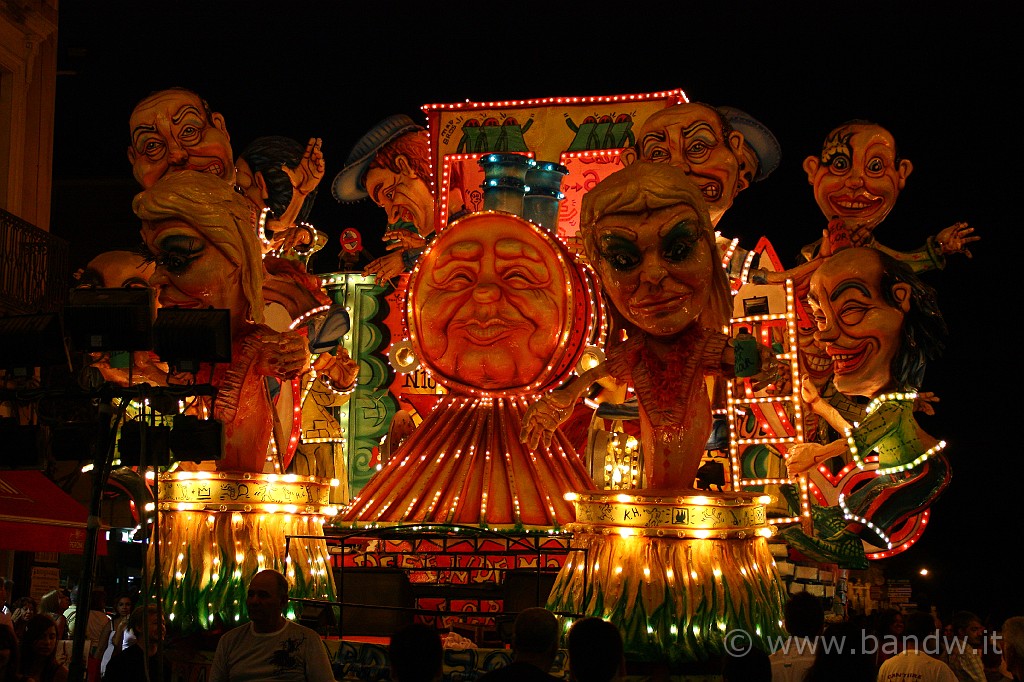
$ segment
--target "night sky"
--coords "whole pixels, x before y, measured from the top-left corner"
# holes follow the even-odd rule
[[[798,247],[818,237],[825,224],[800,165],[835,125],[852,118],[872,119],[889,128],[914,169],[895,208],[875,234],[888,246],[909,251],[943,228],[961,219],[976,227],[983,240],[972,246],[973,260],[954,255],[945,271],[927,273],[950,328],[946,353],[929,367],[924,388],[941,396],[936,417],[920,417],[924,429],[947,442],[954,477],[922,539],[907,552],[881,562],[890,577],[908,577],[923,565],[934,571],[930,580],[914,579],[915,589],[948,612],[965,607],[995,621],[1024,613],[1019,557],[1022,486],[1018,395],[1022,372],[1015,309],[1019,215],[1009,204],[1022,191],[1019,90],[1022,79],[1018,28],[1023,14],[1012,2],[936,3],[932,2],[782,3],[503,3],[203,2],[61,0],[52,231],[71,242],[73,269],[103,250],[134,246],[140,239],[130,203],[137,190],[126,155],[129,115],[134,103],[156,89],[178,85],[196,90],[225,117],[236,153],[260,135],[321,136],[328,169],[310,221],[332,241],[310,264],[315,273],[337,270],[337,238],[345,226],[362,230],[367,248],[379,255],[384,212],[369,203],[339,205],[328,187],[355,141],[379,119],[401,112],[425,124],[420,106],[427,103],[627,94],[681,88],[690,100],[737,107],[755,115],[774,132],[783,147],[782,165],[771,177],[743,192],[717,228],[749,247],[766,234],[787,266],[795,265]]]

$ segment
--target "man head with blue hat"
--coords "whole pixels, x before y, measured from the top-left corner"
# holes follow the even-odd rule
[[[346,203],[358,201],[368,197],[388,213],[388,226],[403,222],[412,224],[420,234],[427,234],[433,230],[433,212],[434,198],[430,188],[431,170],[428,139],[424,128],[405,115],[397,114],[383,119],[361,137],[351,150],[342,169],[336,176],[332,184],[332,193],[339,202]]]
[[[781,147],[772,132],[762,123],[746,112],[732,106],[718,106],[718,111],[725,117],[732,129],[743,133],[744,143],[741,153],[741,176],[746,181],[746,185],[763,180],[778,167],[781,159]]]
[[[431,171],[429,144],[426,130],[404,114],[396,114],[381,120],[359,139],[350,152],[342,169],[332,181],[332,194],[338,202],[349,203],[368,198],[386,211],[388,224],[384,237],[388,242],[388,254],[369,263],[364,269],[364,274],[374,276],[378,283],[382,284],[408,269],[410,259],[402,259],[405,252],[423,244],[424,238],[434,230],[434,197],[430,187]]]

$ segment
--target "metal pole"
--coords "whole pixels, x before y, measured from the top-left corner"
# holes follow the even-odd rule
[[[83,553],[83,566],[78,588],[78,600],[76,604],[72,651],[68,678],[69,682],[85,682],[87,670],[84,652],[84,643],[88,623],[94,580],[98,542],[98,536],[101,526],[100,512],[103,489],[106,483],[113,457],[117,425],[123,416],[127,403],[123,400],[115,416],[109,417],[107,432],[101,442],[107,444],[102,457],[97,457],[94,461],[94,479]],[[109,403],[101,402],[99,408],[101,419],[104,414],[110,415],[111,408]]]

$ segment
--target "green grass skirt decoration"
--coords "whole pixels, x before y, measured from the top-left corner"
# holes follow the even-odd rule
[[[148,560],[151,584],[158,571],[160,591],[170,630],[183,635],[221,627],[230,627],[247,621],[246,596],[249,580],[261,569],[274,569],[286,574],[290,585],[289,597],[334,601],[336,593],[326,543],[315,539],[290,539],[286,555],[286,536],[323,535],[323,516],[313,514],[223,511],[164,511],[159,518],[159,569],[155,568],[156,548],[151,542]]]
[[[601,617],[617,625],[622,633],[627,657],[645,661],[667,661],[671,664],[706,661],[741,647],[743,637],[766,650],[770,639],[786,636],[781,624],[786,596],[785,587],[764,537],[701,539],[638,536],[623,537],[617,533],[576,533],[571,547],[585,551],[572,552],[558,575],[546,605],[551,611]]]

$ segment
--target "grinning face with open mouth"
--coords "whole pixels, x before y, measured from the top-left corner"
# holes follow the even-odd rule
[[[198,95],[186,89],[168,89],[156,93],[143,100],[135,107],[130,118],[131,144],[128,149],[128,157],[133,167],[133,174],[143,188],[148,189],[167,173],[189,170],[213,174],[231,183],[235,180],[233,155],[223,116],[215,112],[209,112],[207,105]]]
[[[913,167],[909,160],[899,158],[894,137],[884,128],[870,122],[842,125],[831,132],[824,144],[820,156],[808,156],[803,163],[809,182],[813,185],[816,202],[827,219],[841,218],[855,244],[862,245],[876,227],[891,211]]]
[[[446,228],[435,241],[423,264],[422,280],[413,288],[418,305],[416,324],[425,361],[445,375],[471,386],[487,389],[502,389],[526,386],[539,378],[557,349],[562,329],[567,323],[567,276],[555,249],[518,217],[497,213],[472,215]]]
[[[815,338],[832,360],[835,388],[848,395],[857,395],[872,398],[893,388],[891,364],[900,348],[904,318],[910,308],[911,292],[908,283],[893,284],[891,295],[896,305],[889,302],[881,289],[883,268],[877,249],[861,247],[845,249],[828,258],[812,275],[808,299],[817,328]]]
[[[700,103],[685,103],[666,108],[650,116],[643,124],[637,136],[638,159],[658,163],[667,163],[681,168],[701,191],[707,204],[713,227],[731,206],[739,189],[740,175],[740,155],[743,145],[743,135],[735,130],[727,134],[723,131],[722,118],[714,108]]]

